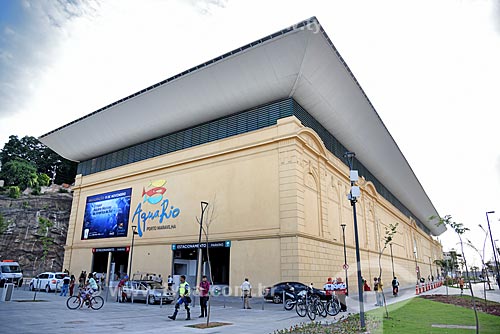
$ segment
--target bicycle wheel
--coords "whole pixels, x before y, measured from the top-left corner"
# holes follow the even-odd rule
[[[100,296],[95,296],[94,298],[93,296],[90,302],[91,304],[90,303],[91,308],[95,310],[99,310],[104,304],[104,299]]]
[[[311,321],[314,321],[316,317],[317,313],[316,306],[314,303],[309,303],[307,306],[307,315]]]
[[[324,303],[320,301],[319,300],[316,304],[316,306],[317,314],[323,317],[326,317],[327,315],[326,309]]]
[[[79,307],[81,303],[81,299],[77,296],[73,296],[68,298],[66,304],[69,309],[75,309]]]
[[[295,302],[295,301],[291,299],[287,299],[285,302],[284,308],[287,310],[292,310],[294,306]]]
[[[329,301],[328,302],[326,306],[326,310],[329,315],[333,316],[337,315],[340,311],[340,304],[338,300],[339,299],[334,298]]]
[[[307,313],[307,305],[303,300],[299,300],[296,304],[296,313],[301,317],[305,317]]]

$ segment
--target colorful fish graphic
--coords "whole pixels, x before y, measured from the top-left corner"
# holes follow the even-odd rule
[[[166,182],[166,180],[156,180],[149,183],[148,187],[154,187],[146,191],[145,187],[143,187],[143,193],[142,191],[143,200],[144,204],[147,200],[150,204],[156,204],[160,202],[163,198],[163,194],[166,192],[166,188],[162,187]]]

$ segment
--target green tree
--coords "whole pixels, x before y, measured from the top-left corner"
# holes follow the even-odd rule
[[[382,272],[381,258],[384,251],[387,247],[392,241],[394,237],[394,236],[397,232],[397,227],[399,223],[393,224],[392,223],[384,227],[385,231],[385,235],[382,239],[383,243],[383,247],[380,249],[379,253],[379,257],[378,261],[379,265],[379,274],[378,279],[380,283]],[[386,318],[389,318],[389,315],[385,297],[386,296],[382,293],[386,314]],[[378,224],[377,227],[378,229]]]
[[[463,241],[462,237],[469,229],[465,227],[462,223],[458,223],[452,220],[452,215],[447,215],[444,217],[437,217],[433,216],[429,219],[433,220],[438,218],[437,226],[443,225],[448,226],[452,228],[459,238],[459,242],[461,247],[462,259],[466,271],[467,279],[469,276],[466,259],[465,257]],[[471,294],[471,298],[473,303],[473,307],[475,316],[476,330],[476,334],[480,333],[479,332],[479,323],[477,311],[474,294],[471,281],[469,278],[468,282]]]
[[[14,186],[18,186],[22,191],[28,187],[34,187],[38,185],[38,177],[36,167],[28,161],[17,158],[9,161],[4,165],[3,164],[2,169],[0,172],[0,177],[4,180],[6,185]]]
[[[54,183],[59,184],[66,183],[70,184],[73,183],[77,170],[77,163],[68,160],[63,158],[35,138],[36,137],[26,136],[20,139],[16,136],[12,135],[4,146],[4,147],[0,152],[0,160],[3,166],[9,162],[14,160],[21,159],[29,162],[36,166],[36,171],[39,173],[44,173],[49,176],[56,175]]]
[[[50,228],[54,226],[54,223],[48,219],[41,217],[38,218],[39,222],[39,227],[38,232],[42,235],[40,239],[42,243],[42,247],[43,253],[42,259],[45,260],[48,254],[50,247],[54,242],[53,238],[49,236]]]
[[[38,182],[40,186],[47,186],[49,185],[51,180],[49,176],[47,174],[43,173],[42,172],[39,176],[38,174]]]
[[[7,229],[9,225],[9,223],[7,220],[6,222],[4,218],[0,213],[0,235],[2,235]]]
[[[9,189],[9,197],[15,199],[20,197],[20,190],[18,186],[10,186]]]

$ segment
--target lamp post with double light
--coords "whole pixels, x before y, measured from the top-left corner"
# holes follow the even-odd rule
[[[349,293],[348,276],[348,272],[347,274],[348,267],[346,255],[346,251],[345,234],[345,230],[346,224],[341,224],[343,235],[343,242],[344,260],[344,265],[343,267],[345,271],[346,293],[347,296]]]
[[[131,277],[132,269],[133,253],[134,247],[134,243],[135,235],[138,234],[137,229],[137,225],[133,225],[131,226],[132,230],[132,239],[130,255],[130,263],[128,275],[130,280],[132,280],[132,275]]]
[[[353,165],[355,154],[354,152],[346,152],[344,155],[347,161],[350,171],[349,177],[351,186],[350,191],[348,195],[348,199],[350,202],[353,209],[354,232],[355,236],[355,246],[357,266],[358,294],[359,298],[360,318],[360,322],[361,328],[365,328],[364,302],[363,301],[363,285],[361,273],[361,264],[359,244],[358,230],[357,226],[356,205],[357,200],[361,195],[360,188],[355,185],[359,178],[357,170],[353,170]]]
[[[494,211],[488,211],[490,212],[486,212],[486,215],[491,242],[493,250],[494,258],[495,262],[496,274],[496,280],[497,284],[499,287],[500,289],[500,276],[498,262],[496,253],[497,253],[493,239],[490,226],[488,214],[492,214],[496,212]]]

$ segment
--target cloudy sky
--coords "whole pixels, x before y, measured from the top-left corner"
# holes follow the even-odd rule
[[[312,16],[316,16],[358,80],[419,179],[441,216],[448,214],[471,229],[467,236],[481,250],[485,235],[478,225],[487,226],[485,211],[495,210],[499,212],[490,216],[494,239],[500,239],[500,1],[489,0],[395,1],[331,1],[143,0],[139,1],[125,0],[6,0],[0,2],[0,148],[11,135],[37,137],[86,114],[184,70]],[[457,246],[458,237],[447,231],[439,237],[446,250]],[[486,258],[492,257],[491,243],[487,241]],[[472,250],[470,254],[479,265],[479,258]]]

